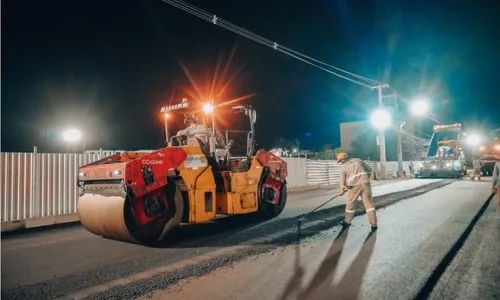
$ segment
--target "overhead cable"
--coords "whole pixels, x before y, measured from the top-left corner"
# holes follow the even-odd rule
[[[289,48],[283,46],[277,43],[231,23],[190,4],[180,0],[161,0],[164,2],[207,21],[247,38],[285,54],[309,64],[343,79],[374,90],[378,86],[387,86],[387,84],[355,74],[323,62]],[[326,68],[334,69],[337,72],[335,72]],[[350,78],[347,76],[351,76],[357,79]]]

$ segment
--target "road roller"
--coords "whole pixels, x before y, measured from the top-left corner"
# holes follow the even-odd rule
[[[226,215],[255,214],[269,219],[278,216],[286,206],[287,194],[286,180],[287,174],[287,164],[282,158],[264,150],[255,151],[255,133],[256,111],[249,105],[229,108],[241,120],[250,125],[248,130],[216,130],[216,110],[211,103],[194,105],[184,98],[181,103],[163,107],[160,112],[165,115],[166,147],[150,152],[127,152],[109,156],[78,168],[78,183],[80,194],[77,204],[77,213],[82,225],[92,233],[106,238],[148,245],[160,243],[168,234],[182,223],[204,223]],[[183,114],[185,123],[190,126],[170,138],[168,134],[168,125],[171,114]],[[211,129],[205,125],[211,117]]]

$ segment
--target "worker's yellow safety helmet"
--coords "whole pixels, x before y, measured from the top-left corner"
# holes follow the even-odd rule
[[[339,163],[348,158],[348,157],[347,153],[343,152],[339,152],[336,157],[337,161],[338,163],[339,161]]]

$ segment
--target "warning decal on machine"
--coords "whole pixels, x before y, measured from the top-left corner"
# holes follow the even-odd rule
[[[205,167],[207,166],[207,162],[204,156],[200,155],[188,155],[185,161],[184,162],[184,167],[187,168],[191,168],[196,169],[201,167]]]

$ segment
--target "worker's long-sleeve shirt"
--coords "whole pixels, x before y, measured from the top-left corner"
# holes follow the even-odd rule
[[[473,166],[475,169],[479,169],[481,168],[483,164],[481,160],[479,159],[475,159],[473,162]]]
[[[360,159],[354,158],[343,164],[340,173],[340,188],[342,189],[348,186],[354,186],[364,184],[370,182],[370,177],[372,170],[370,166]]]
[[[209,142],[208,141],[208,137],[210,136],[210,132],[207,127],[204,126],[200,124],[193,124],[195,125],[191,125],[187,128],[178,132],[177,135],[178,136],[186,135],[190,137],[192,136],[196,137],[200,139],[205,143]]]
[[[500,161],[497,161],[494,166],[493,170],[492,183],[492,187],[495,188],[500,189]]]

